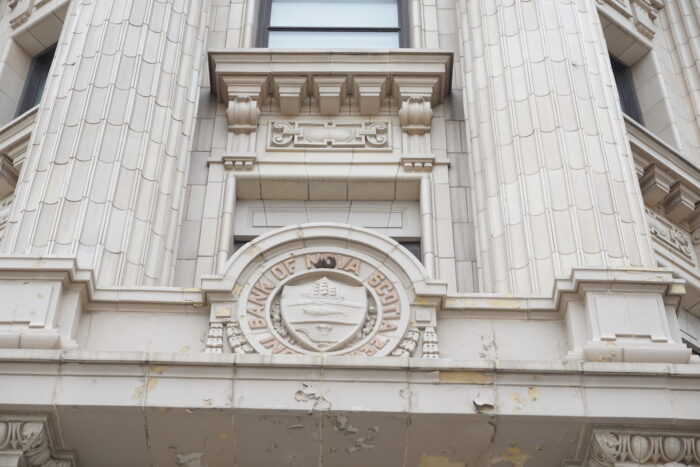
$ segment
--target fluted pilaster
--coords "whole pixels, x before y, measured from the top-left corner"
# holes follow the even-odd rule
[[[555,277],[567,276],[575,266],[616,267],[654,265],[650,242],[643,216],[642,201],[634,174],[610,66],[594,1],[590,0],[466,0],[460,3],[465,19],[465,63],[471,131],[474,138],[473,153],[476,205],[479,222],[479,246],[482,258],[481,279],[485,290],[521,294],[549,294]]]
[[[47,256],[76,256],[80,266],[95,269],[98,282],[105,285],[131,285],[168,284],[172,267],[194,121],[206,27],[208,0],[75,0],[71,4],[42,103],[28,159],[18,184],[6,252]]]

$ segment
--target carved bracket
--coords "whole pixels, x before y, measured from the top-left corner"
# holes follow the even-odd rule
[[[386,122],[313,122],[275,121],[270,123],[269,132],[268,150],[291,149],[305,150],[312,149],[332,150],[363,149],[390,149],[390,123]]]
[[[75,460],[71,453],[57,452],[51,434],[48,418],[39,416],[16,416],[0,416],[0,455],[5,463],[1,465],[12,465],[16,462],[17,467],[25,465],[41,467],[75,467]]]

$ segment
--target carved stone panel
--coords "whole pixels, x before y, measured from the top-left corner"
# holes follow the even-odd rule
[[[341,150],[345,151],[349,149],[358,150],[391,150],[391,124],[387,122],[311,122],[289,121],[274,121],[269,123],[269,131],[268,150]]]
[[[691,236],[679,228],[673,223],[649,209],[646,209],[650,232],[656,241],[690,263],[696,264],[696,260],[692,243]]]

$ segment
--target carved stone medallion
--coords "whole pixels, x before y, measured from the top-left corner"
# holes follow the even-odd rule
[[[344,252],[324,251],[310,251],[306,249],[269,261],[248,279],[248,287],[243,289],[238,306],[238,321],[245,340],[259,353],[306,354],[388,355],[397,347],[407,330],[409,318],[407,298],[393,272],[372,260]]]

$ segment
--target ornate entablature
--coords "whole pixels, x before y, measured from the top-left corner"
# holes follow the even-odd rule
[[[422,265],[396,242],[382,235],[365,229],[338,224],[320,223],[283,228],[260,237],[241,249],[227,262],[225,271],[221,276],[203,278],[203,287],[211,301],[210,331],[206,351],[218,353],[227,349],[237,353],[384,356],[418,356],[417,349],[424,358],[436,358],[440,355],[435,330],[437,309],[446,290],[446,284],[430,279]]]

